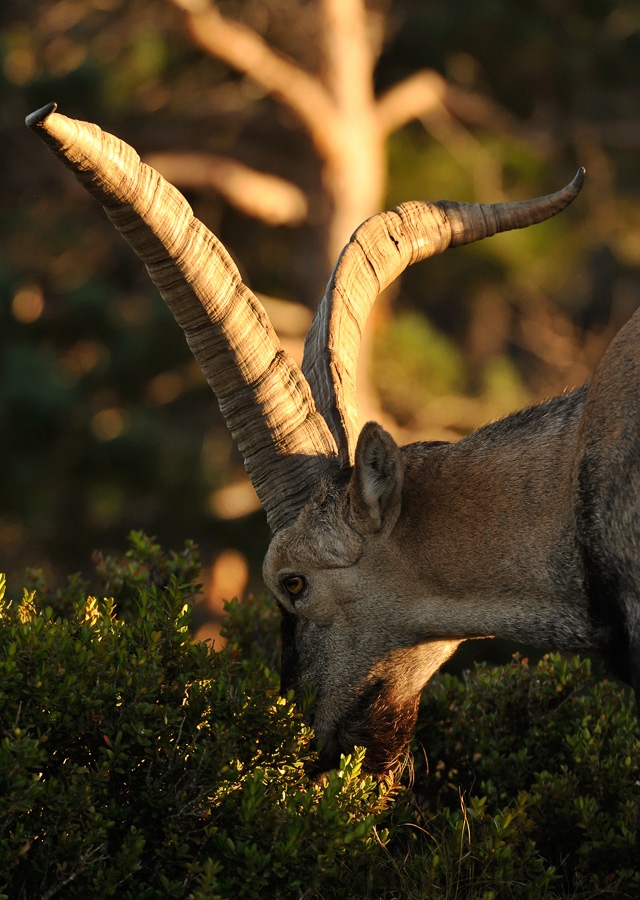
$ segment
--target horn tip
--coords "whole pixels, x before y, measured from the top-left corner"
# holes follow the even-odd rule
[[[584,166],[580,166],[573,179],[570,186],[574,188],[579,191],[582,187],[586,176],[586,170]]]
[[[29,114],[25,120],[25,124],[32,129],[36,128],[43,123],[48,116],[57,109],[57,104],[54,102],[50,102],[41,108]]]

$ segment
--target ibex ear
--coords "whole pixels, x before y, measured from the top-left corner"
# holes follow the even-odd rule
[[[362,533],[373,533],[383,530],[388,532],[393,528],[400,512],[403,475],[403,464],[400,450],[392,437],[381,426],[374,422],[369,422],[363,427],[357,442],[354,467],[349,487],[349,498],[354,527]]]

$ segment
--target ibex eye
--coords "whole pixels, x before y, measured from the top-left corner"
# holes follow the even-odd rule
[[[304,589],[306,585],[305,579],[300,576],[292,576],[285,579],[283,583],[286,590],[292,596],[298,596]]]

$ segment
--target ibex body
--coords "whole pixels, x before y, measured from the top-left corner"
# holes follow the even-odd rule
[[[265,561],[265,578],[283,606],[283,684],[300,692],[307,681],[319,686],[313,726],[323,742],[322,764],[330,766],[354,744],[369,746],[369,765],[382,772],[393,765],[414,724],[420,692],[432,674],[466,638],[497,635],[541,647],[603,655],[623,678],[620,637],[614,630],[621,611],[617,596],[600,603],[599,585],[591,592],[585,567],[586,537],[580,524],[575,485],[581,467],[575,467],[586,392],[585,388],[486,427],[456,444],[412,444],[400,450],[380,427],[370,422],[361,432],[352,476],[334,479],[318,489],[294,526],[274,537]],[[304,584],[297,596],[288,596],[287,583],[297,591],[299,578]]]
[[[272,535],[263,574],[282,610],[282,682],[299,696],[310,684],[318,691],[312,721],[321,745],[321,765],[329,767],[356,744],[366,745],[369,769],[383,773],[394,766],[414,724],[420,692],[430,677],[464,639],[497,634],[548,648],[600,654],[616,673],[640,688],[638,603],[640,585],[639,318],[634,317],[608,350],[590,385],[487,426],[457,443],[416,443],[400,449],[380,426],[369,422],[358,435],[355,376],[361,332],[376,295],[408,265],[451,247],[540,221],[562,210],[578,193],[584,173],[559,193],[524,203],[473,206],[443,202],[404,204],[363,224],[343,251],[308,335],[302,371],[283,353],[261,306],[245,285],[223,247],[194,216],[184,199],[128,147],[95,127],[58,116],[52,103],[26,120],[77,174],[144,261],[179,323],[219,402],[267,513]]]

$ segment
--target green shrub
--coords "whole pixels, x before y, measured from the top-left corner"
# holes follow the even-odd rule
[[[638,802],[638,734],[631,699],[612,684],[592,681],[589,662],[548,657],[534,667],[517,658],[506,668],[479,668],[463,682],[445,675],[432,680],[424,695],[411,764],[405,767],[404,786],[392,789],[361,775],[363,755],[359,750],[322,783],[311,783],[305,773],[314,758],[310,735],[291,701],[277,696],[277,613],[265,598],[228,604],[227,649],[218,652],[190,638],[189,611],[198,564],[195,547],[167,554],[144,535],[134,534],[124,561],[95,556],[100,586],[93,591],[116,599],[95,599],[81,580],[73,577],[62,591],[49,591],[36,574],[21,602],[0,601],[0,895],[15,900],[57,897],[180,898],[270,898],[412,900],[419,898],[481,898],[637,897],[640,883],[633,866],[635,817]]]
[[[0,794],[3,807],[0,822],[0,892],[11,898],[114,896],[121,898],[182,897],[302,897],[307,884],[331,884],[356,849],[360,866],[376,841],[374,823],[384,805],[384,791],[359,773],[363,754],[357,754],[323,786],[311,785],[305,775],[310,736],[290,702],[278,698],[270,672],[261,665],[249,668],[234,649],[217,653],[190,639],[188,598],[194,587],[177,579],[185,554],[162,558],[166,583],[140,585],[140,577],[158,550],[140,536],[120,569],[119,592],[127,594],[127,580],[136,584],[127,606],[136,614],[120,619],[113,601],[89,598],[57,601],[69,613],[63,618],[31,591],[18,605],[3,601],[0,610]],[[103,573],[114,579],[114,564],[101,561]]]
[[[471,835],[465,863],[456,874],[466,871],[476,883],[477,897],[486,896],[477,888],[485,880],[500,882],[500,873],[523,886],[519,891],[514,884],[508,896],[537,896],[526,892],[528,870],[560,896],[639,896],[640,879],[636,870],[635,829],[640,796],[638,777],[640,743],[634,704],[629,694],[610,682],[593,680],[589,660],[566,660],[551,654],[532,667],[526,659],[515,658],[510,665],[495,668],[479,667],[465,682],[447,675],[433,680],[424,693],[416,740],[425,750],[415,753],[414,801],[423,819],[437,830],[447,823],[439,838],[443,841],[451,827],[448,809],[460,808],[459,797],[470,793],[467,812]],[[486,897],[494,897],[495,884],[488,886]]]

